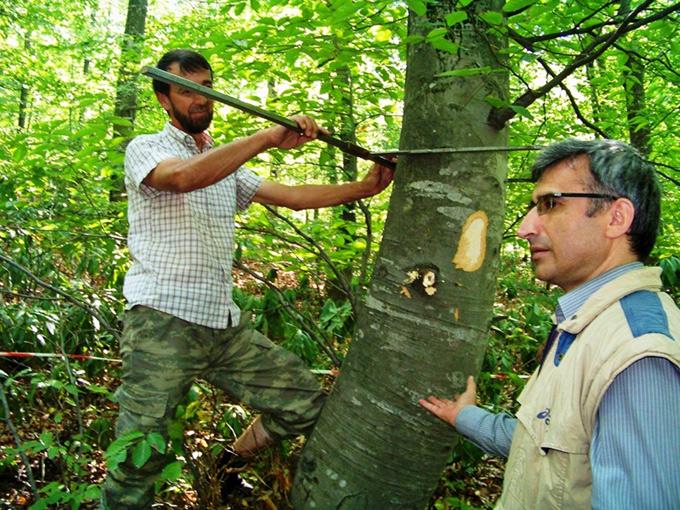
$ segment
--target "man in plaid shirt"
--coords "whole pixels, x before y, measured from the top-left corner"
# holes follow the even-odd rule
[[[169,122],[160,133],[138,136],[128,146],[125,159],[125,179],[128,196],[129,248],[133,263],[125,279],[124,292],[127,302],[120,352],[123,359],[122,383],[116,393],[120,408],[117,436],[133,431],[157,432],[167,438],[167,426],[195,378],[200,377],[262,413],[233,444],[234,453],[246,458],[278,439],[310,432],[325,400],[318,383],[297,357],[275,344],[249,326],[232,299],[232,266],[235,213],[253,202],[298,209],[333,206],[376,195],[388,186],[394,173],[389,169],[376,164],[361,181],[332,185],[310,185],[288,186],[262,179],[240,166],[269,148],[292,149],[314,139],[321,128],[308,116],[292,117],[304,131],[302,135],[278,125],[215,148],[206,130],[212,121],[213,101],[188,89],[153,80],[156,97],[169,116]],[[155,479],[169,459],[154,450],[152,457],[139,469],[130,458],[109,472],[102,491],[102,508],[119,509],[151,508]],[[162,57],[157,67],[208,87],[212,86],[212,68],[198,52],[175,49]]]

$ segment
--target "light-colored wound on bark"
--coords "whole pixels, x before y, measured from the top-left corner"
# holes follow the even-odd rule
[[[486,251],[486,235],[488,227],[488,218],[484,211],[480,211],[475,212],[468,217],[464,224],[456,253],[452,261],[456,268],[468,272],[472,272],[478,270],[484,262]]]

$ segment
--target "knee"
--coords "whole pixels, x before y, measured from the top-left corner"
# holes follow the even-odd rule
[[[309,434],[313,428],[320,414],[326,398],[325,394],[319,392],[308,399],[299,401],[283,410],[263,416],[263,424],[265,428],[272,436],[280,438]]]

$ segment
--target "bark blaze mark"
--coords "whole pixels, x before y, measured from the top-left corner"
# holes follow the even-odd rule
[[[438,269],[430,265],[423,266],[415,266],[406,270],[406,275],[402,283],[400,294],[409,299],[412,299],[412,291],[416,291],[420,295],[433,296],[437,291],[437,277]]]
[[[488,218],[484,211],[480,210],[473,213],[468,217],[463,226],[456,253],[452,261],[456,268],[468,272],[472,272],[478,270],[482,265],[484,261],[486,253],[486,236],[488,228]]]

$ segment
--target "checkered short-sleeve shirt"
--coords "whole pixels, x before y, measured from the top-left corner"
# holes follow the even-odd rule
[[[250,171],[241,168],[219,182],[205,188],[186,193],[161,192],[141,182],[161,161],[172,158],[189,158],[200,152],[192,137],[168,123],[163,131],[156,134],[139,136],[128,145],[125,157],[125,180],[128,197],[128,245],[132,260],[132,265],[126,276],[123,290],[128,309],[136,305],[144,305],[173,315],[190,322],[214,328],[225,328],[232,324],[238,324],[240,312],[232,299],[232,282],[231,273],[234,244],[234,221],[237,210],[243,210],[250,204],[262,180]],[[210,143],[203,151],[211,149]]]

